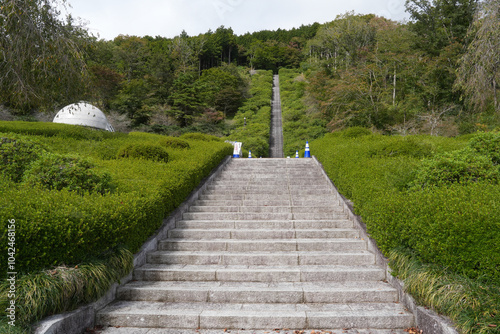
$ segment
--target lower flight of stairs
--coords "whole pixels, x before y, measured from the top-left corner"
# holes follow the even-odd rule
[[[414,317],[399,303],[397,291],[385,281],[385,270],[375,264],[375,255],[367,250],[367,245],[344,212],[331,186],[312,159],[233,159],[219,176],[169,233],[168,238],[160,242],[158,250],[148,254],[146,265],[135,269],[134,280],[119,289],[117,300],[98,313],[96,323],[105,328],[103,333],[181,333],[185,330],[235,330],[270,331],[274,329],[309,330],[361,329],[375,332],[400,333],[414,324]]]

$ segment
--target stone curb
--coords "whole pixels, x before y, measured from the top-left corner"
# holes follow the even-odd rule
[[[51,316],[44,319],[33,326],[33,334],[75,334],[82,333],[88,328],[93,328],[95,325],[95,314],[116,299],[116,294],[118,287],[122,286],[131,281],[133,277],[132,272],[118,282],[112,285],[107,294],[97,301],[91,304],[81,307],[74,311],[62,314]],[[158,242],[166,238],[169,229],[173,229],[177,221],[181,221],[183,213],[187,212],[189,207],[207,187],[222,171],[227,164],[232,160],[229,155],[200,184],[191,194],[186,201],[181,204],[168,218],[164,219],[163,224],[158,230],[156,235],[147,240],[140,250],[134,257],[134,268],[144,265],[146,262],[146,253],[158,250]]]
[[[354,224],[360,231],[360,236],[366,240],[368,245],[368,249],[376,254],[376,263],[385,269],[387,280],[392,286],[398,290],[399,299],[408,310],[414,314],[416,326],[423,331],[424,334],[459,334],[450,319],[439,315],[433,311],[417,305],[413,297],[404,291],[404,283],[392,275],[390,267],[388,265],[388,260],[382,253],[377,246],[375,241],[368,235],[366,225],[362,222],[361,217],[354,214],[352,203],[343,197],[325,172],[323,166],[314,155],[313,160],[321,169],[323,175],[330,183],[334,189],[334,193],[338,194],[339,199],[344,208],[345,213],[347,213],[349,218],[353,220]]]

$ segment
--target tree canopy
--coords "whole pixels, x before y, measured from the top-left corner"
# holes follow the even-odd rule
[[[26,1],[6,0],[2,1],[0,21],[0,97],[2,102],[12,107],[27,110],[34,108],[46,107],[54,103],[73,100],[86,94],[86,85],[88,77],[88,73],[83,50],[89,39],[85,30],[74,25],[74,21],[69,15],[64,22],[60,18],[60,12],[56,10],[57,6],[64,4],[64,0],[34,0]]]
[[[499,70],[499,0],[452,0],[406,0],[406,9],[412,19],[406,23],[392,21],[372,14],[364,15],[348,12],[324,24],[315,23],[291,29],[265,30],[237,36],[230,27],[223,26],[192,37],[184,31],[174,38],[120,35],[113,40],[100,40],[90,35],[69,16],[64,22],[56,9],[66,0],[39,0],[25,1],[5,0],[0,14],[0,103],[20,112],[56,108],[62,104],[88,98],[108,111],[116,111],[129,118],[134,126],[150,126],[162,131],[171,127],[178,128],[224,126],[224,119],[231,119],[251,93],[248,88],[252,70],[272,70],[275,74],[281,69],[297,69],[308,117],[320,120],[331,131],[351,126],[371,127],[386,133],[428,132],[434,134],[440,133],[440,126],[447,120],[455,123],[455,129],[449,135],[474,131],[484,123],[500,124],[498,94]]]

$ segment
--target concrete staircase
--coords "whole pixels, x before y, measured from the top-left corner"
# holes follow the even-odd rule
[[[274,329],[309,330],[362,329],[367,333],[401,333],[415,322],[413,316],[399,304],[396,290],[385,282],[385,270],[375,265],[375,255],[368,251],[366,244],[342,210],[331,186],[312,159],[233,159],[222,173],[169,233],[169,238],[159,243],[159,250],[148,254],[148,264],[135,270],[134,281],[119,289],[117,300],[98,314],[96,323],[105,327],[104,333],[179,333],[209,330],[235,330],[270,331]]]

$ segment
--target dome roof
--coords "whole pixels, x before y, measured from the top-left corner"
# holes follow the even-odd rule
[[[78,103],[72,104],[65,107],[58,112],[53,121],[55,123],[61,123],[75,125],[79,125],[86,126],[109,131],[114,133],[114,129],[107,119],[103,112],[96,107],[86,102],[80,102]]]

